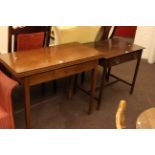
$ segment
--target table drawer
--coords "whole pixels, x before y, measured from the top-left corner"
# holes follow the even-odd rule
[[[86,62],[79,64],[74,65],[65,67],[63,68],[58,69],[45,72],[36,74],[31,76],[27,77],[27,79],[29,83],[29,85],[34,85],[45,82],[53,80],[58,79],[79,73],[86,71],[88,71],[92,69],[95,69],[98,65],[98,60],[94,60],[92,61]]]
[[[137,52],[135,53],[131,53],[123,55],[109,59],[108,64],[109,67],[112,66],[120,64],[131,60],[137,59],[140,55],[141,54]]]

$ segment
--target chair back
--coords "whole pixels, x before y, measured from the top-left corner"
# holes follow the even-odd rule
[[[101,30],[102,34],[101,40],[109,39],[115,37],[121,37],[130,39],[134,40],[137,28],[137,26],[102,26]]]
[[[117,37],[132,38],[134,39],[135,37],[137,26],[116,26],[114,27],[113,36]]]
[[[121,129],[125,128],[125,115],[124,115],[126,108],[126,104],[127,104],[125,100],[121,100],[119,103],[119,104],[116,114],[116,127],[117,129]]]
[[[19,51],[31,49],[45,47],[49,46],[50,38],[50,36],[51,26],[25,26],[17,27],[9,26],[8,39],[8,52],[17,51]]]
[[[18,83],[7,76],[1,71],[0,72],[0,128],[14,128],[14,119],[13,115],[12,100],[12,94],[14,87],[18,85]]]
[[[110,32],[112,31],[113,33],[113,27],[111,26],[102,26],[100,30],[100,33],[102,33],[101,36],[101,40],[105,40],[111,38],[112,36],[112,34]]]

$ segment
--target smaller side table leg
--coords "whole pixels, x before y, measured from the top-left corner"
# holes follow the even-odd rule
[[[102,67],[104,67],[101,79],[101,82],[100,87],[98,100],[97,109],[98,111],[100,109],[102,97],[104,85],[107,73],[107,65],[106,64]]]
[[[88,114],[91,114],[92,112],[93,107],[93,103],[95,95],[96,83],[97,67],[93,69],[92,68],[91,75],[91,92],[90,96],[89,107]]]
[[[109,81],[109,77],[111,72],[111,68],[110,66],[107,70],[106,81],[108,82]]]
[[[28,84],[28,82],[25,78],[24,83],[24,89],[25,103],[25,116],[26,124],[26,128],[31,128],[31,118],[30,103],[30,88]]]
[[[72,96],[73,88],[74,78],[74,74],[73,76],[69,76],[68,79],[68,93],[67,96],[69,100]]]
[[[142,50],[140,54],[138,57],[135,70],[133,78],[131,87],[130,92],[130,94],[132,94],[134,89],[135,84],[137,75],[138,74],[139,66],[140,65]]]

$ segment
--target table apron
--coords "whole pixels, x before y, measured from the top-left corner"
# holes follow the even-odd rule
[[[49,81],[65,77],[76,74],[81,72],[90,70],[97,67],[98,63],[98,60],[94,60],[92,61],[86,62],[79,64],[71,66],[58,69],[46,72],[36,74],[28,77],[24,77],[23,81],[24,80],[26,80],[28,82],[29,86],[35,85],[38,84]]]
[[[143,51],[139,50],[141,51],[138,51],[126,54],[111,58],[106,60],[107,62],[107,67],[110,67],[121,64],[122,63],[124,63],[132,60],[139,59],[137,58],[141,57],[141,52]],[[99,64],[104,66],[104,60],[101,60],[100,62],[101,63]]]

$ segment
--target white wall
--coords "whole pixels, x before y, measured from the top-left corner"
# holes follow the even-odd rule
[[[134,43],[138,45],[140,45],[146,48],[143,51],[142,58],[148,59],[149,64],[150,63],[153,63],[153,60],[155,56],[155,26],[138,26],[135,38],[135,42]]]
[[[8,43],[8,26],[0,26],[0,53],[6,53],[8,50],[8,46],[7,48],[8,44],[7,41]]]

